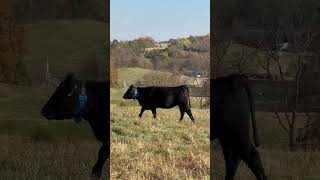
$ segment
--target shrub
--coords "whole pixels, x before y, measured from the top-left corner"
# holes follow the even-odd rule
[[[160,72],[156,71],[158,72],[151,72],[144,75],[137,83],[137,85],[146,86],[175,86],[180,85],[180,83],[181,75],[174,75],[170,73],[164,72]]]

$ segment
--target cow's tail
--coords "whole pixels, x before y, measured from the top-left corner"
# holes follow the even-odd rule
[[[188,98],[189,104],[189,108],[191,108],[190,97],[189,90],[188,86],[185,86],[186,90],[187,88]]]
[[[257,148],[260,144],[259,138],[257,133],[256,120],[255,115],[254,100],[253,98],[251,85],[248,78],[245,78],[244,85],[247,92],[249,102],[250,106],[251,117],[253,132],[253,136],[255,145]]]

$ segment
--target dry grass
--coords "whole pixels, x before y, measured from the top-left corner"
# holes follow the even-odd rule
[[[306,151],[299,149],[295,152],[288,151],[288,142],[287,137],[283,130],[281,129],[276,120],[273,113],[256,112],[258,124],[258,132],[259,132],[262,146],[257,149],[260,153],[267,176],[271,180],[319,180],[320,174],[320,151]],[[212,151],[214,153],[211,154],[212,160],[213,179],[223,179],[225,174],[225,170],[223,156],[221,148],[215,140],[214,142],[216,149]],[[236,175],[235,180],[255,180],[254,176],[245,164],[242,161]],[[303,126],[302,116],[299,115],[297,125],[299,127]]]
[[[90,179],[91,169],[95,162],[97,157],[98,145],[97,143],[90,143],[50,142],[42,142],[32,143],[26,138],[18,136],[12,136],[0,135],[0,141],[1,145],[0,150],[0,180],[34,180],[39,179],[43,180],[45,179],[56,180],[73,179],[86,180]],[[105,165],[103,177],[107,177],[107,173],[108,165]]]
[[[158,116],[157,121],[153,119],[150,111],[145,111],[141,119],[138,118],[140,107],[122,107],[115,105],[111,105],[111,143],[111,178],[114,179],[209,179],[210,150],[209,143],[209,110],[203,110],[193,109],[194,116],[197,124],[193,124],[187,115],[184,119],[180,124],[179,119],[179,110],[175,108],[168,110],[158,110]]]
[[[259,150],[264,166],[267,176],[271,180],[319,180],[320,174],[320,153],[316,151],[317,152],[305,152],[303,151],[291,152],[283,150],[268,150],[261,148]],[[223,179],[225,171],[223,156],[221,151],[214,151],[213,166],[213,179]],[[255,180],[254,176],[245,164],[242,161],[239,169],[238,169],[235,180]]]

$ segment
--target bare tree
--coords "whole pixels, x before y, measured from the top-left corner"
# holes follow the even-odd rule
[[[285,80],[285,75],[284,68],[286,64],[282,63],[281,59],[282,51],[280,46],[277,45],[281,44],[281,34],[283,31],[291,36],[291,46],[292,56],[291,58],[295,66],[293,74],[292,74],[294,81],[295,86],[294,87],[293,98],[290,93],[286,93],[285,102],[286,111],[280,112],[276,111],[275,114],[280,126],[281,126],[288,135],[289,143],[289,149],[293,151],[296,147],[296,140],[295,136],[296,132],[296,123],[298,106],[301,99],[301,92],[302,75],[306,69],[304,67],[306,62],[307,62],[306,58],[307,50],[313,38],[312,25],[312,17],[307,18],[305,12],[305,11],[302,7],[298,6],[294,14],[295,15],[289,15],[284,21],[284,23],[277,23],[271,28],[267,31],[263,42],[259,43],[264,54],[265,58],[264,62],[260,62],[258,63],[263,70],[267,72],[270,80],[273,80],[271,65],[274,63],[280,77],[280,80]],[[308,116],[307,112],[304,113],[309,117]],[[290,88],[288,86],[287,90]]]
[[[199,88],[197,88],[198,93],[197,91],[198,96],[195,97],[195,98],[198,103],[200,107],[200,109],[206,108],[210,103],[210,97],[208,96],[210,93],[210,82],[208,78],[203,78],[201,79],[195,78],[194,83],[195,86]]]
[[[223,41],[217,41],[217,39],[216,39],[215,46],[213,46],[214,51],[213,56],[213,62],[211,62],[212,69],[211,74],[212,72],[212,77],[214,78],[221,75],[223,66],[225,59],[225,55],[227,54],[228,50],[232,44],[232,42],[231,40]]]
[[[257,55],[258,51],[255,49],[251,49],[247,46],[241,46],[240,48],[240,52],[239,52],[234,56],[235,58],[232,62],[232,67],[233,71],[234,71],[241,74],[245,72],[251,65],[253,65],[254,60]]]

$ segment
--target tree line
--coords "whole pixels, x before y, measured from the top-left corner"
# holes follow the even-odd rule
[[[138,67],[157,70],[164,70],[171,71],[180,72],[184,74],[188,74],[188,72],[208,72],[210,60],[209,53],[210,55],[210,36],[209,34],[205,36],[191,36],[187,38],[174,39],[164,42],[156,42],[153,38],[149,37],[144,37],[140,38],[130,41],[123,41],[113,40],[111,43],[111,61],[115,66],[116,68],[123,67]],[[168,45],[164,48],[157,48],[157,44],[165,44]],[[146,48],[155,48],[150,51],[145,51]]]
[[[26,72],[26,68],[22,60],[24,56],[26,49],[23,45],[24,39],[24,28],[18,25],[14,16],[10,10],[10,5],[9,1],[1,1],[0,6],[0,82],[27,85],[30,81],[28,77]]]

